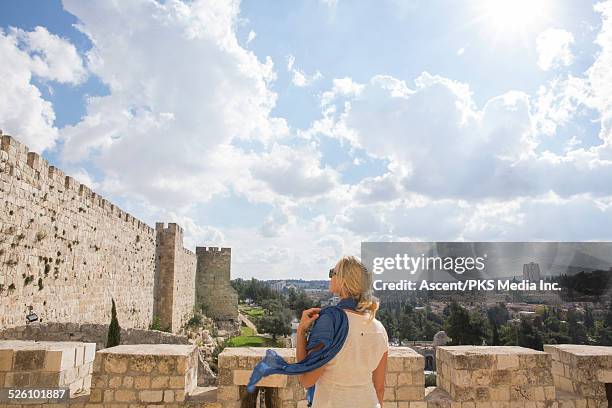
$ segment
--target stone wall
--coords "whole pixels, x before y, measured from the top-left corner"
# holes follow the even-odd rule
[[[606,407],[606,384],[612,389],[612,347],[593,346],[589,347],[577,345],[545,345],[544,350],[552,356],[552,373],[554,377],[554,383],[557,389],[568,394],[565,399],[574,401],[573,405],[565,404],[572,407]]]
[[[264,357],[266,348],[226,348],[219,356],[219,383],[217,388],[197,388],[197,347],[193,345],[121,345],[96,352],[91,365],[93,347],[78,343],[43,344],[34,342],[23,344],[13,341],[0,341],[0,386],[36,385],[43,381],[54,384],[64,378],[63,387],[80,377],[84,385],[91,384],[91,388],[84,393],[79,392],[70,401],[58,404],[41,404],[37,407],[60,408],[125,408],[154,405],[160,408],[189,407],[226,408],[253,407],[255,393],[247,394],[246,387],[252,368]],[[424,388],[423,357],[407,347],[390,347],[385,384],[385,408],[608,408],[604,385],[610,384],[612,369],[612,347],[562,345],[546,347],[547,353],[519,347],[463,346],[438,348],[438,387]],[[296,376],[272,375],[261,380],[257,385],[258,393],[263,391],[271,404],[270,408],[302,408],[306,406],[305,393]],[[277,349],[276,352],[290,363],[295,362],[295,349]],[[0,407],[31,408],[31,404],[0,404]],[[64,375],[55,375],[64,370]]]
[[[27,388],[48,387],[53,388],[64,387],[69,389],[71,395],[85,394],[89,392],[93,369],[93,364],[96,348],[95,343],[65,342],[41,342],[12,340],[14,341],[0,341],[0,387]]]
[[[176,332],[192,317],[195,305],[196,255],[183,247],[183,230],[176,224],[157,223],[155,230],[48,163],[35,152],[29,152],[27,146],[0,132],[0,199],[4,209],[0,214],[0,330],[22,326],[31,309],[42,322],[109,324],[111,316],[111,299],[115,300],[119,323],[122,328],[149,328],[155,314],[160,317],[162,326]],[[229,285],[229,249],[223,249],[218,257],[213,257],[205,264],[211,267],[208,278],[223,277],[208,285],[213,314],[219,306],[219,316],[227,316],[231,305],[235,304],[237,316],[237,296]]]
[[[525,407],[529,406],[540,407],[552,407],[556,397],[551,370],[551,356],[543,352],[521,347],[499,346],[445,346],[437,348],[437,361],[438,367],[437,386],[449,395],[454,407],[463,408],[473,407],[477,404],[495,404],[502,406]]]
[[[385,407],[426,408],[424,400],[424,390],[423,357],[410,348],[404,347],[390,347],[387,368],[384,397]],[[217,400],[223,408],[239,408],[253,395],[245,392],[252,369],[265,356],[266,348],[256,347],[244,347],[242,348],[226,348],[219,356],[219,368]],[[263,391],[271,394],[273,407],[292,408],[306,408],[306,396],[305,389],[300,385],[297,375],[271,375],[264,378],[257,383],[257,392]],[[295,362],[295,349],[281,348],[272,348],[289,363]]]
[[[111,298],[115,299],[120,324],[125,327],[147,328],[153,318],[153,286],[155,263],[155,234],[153,229],[56,168],[10,136],[5,135],[1,137],[0,160],[0,199],[3,209],[0,213],[0,329],[22,325],[30,305],[42,321],[106,323],[110,322]]]
[[[94,376],[91,387],[90,402],[108,405],[115,403],[126,403],[147,404],[184,402],[186,395],[193,393],[197,384],[197,348],[192,345],[170,345],[158,344],[143,348],[137,345],[122,345],[106,349],[96,353],[94,364]]]
[[[0,341],[0,387],[65,387],[70,389],[70,398],[66,401],[39,400],[21,404],[14,401],[10,404],[0,402],[0,407],[96,408],[120,408],[154,406],[161,408],[191,407],[196,408],[218,408],[216,401],[216,388],[197,388],[197,347],[193,345],[170,345],[166,344],[146,345],[120,345],[96,352],[93,344],[74,342],[54,343],[38,342]]]
[[[204,304],[208,316],[218,321],[239,322],[238,315],[238,296],[230,283],[231,259],[231,248],[205,247],[196,247],[197,262],[196,283],[196,301],[198,306]]]
[[[160,318],[162,327],[169,327],[174,333],[188,321],[193,314],[195,303],[195,292],[196,258],[194,253],[183,247],[183,229],[175,223],[169,223],[166,228],[163,223],[156,223],[156,262],[154,314]]]
[[[9,340],[13,339],[20,340],[53,341],[63,342],[68,341],[95,343],[97,350],[105,349],[106,345],[108,330],[108,325],[87,323],[83,324],[71,323],[43,322],[45,323],[34,323],[23,326],[14,327],[6,329],[0,333],[0,339]],[[186,336],[155,330],[150,330],[134,328],[121,328],[121,344],[190,344],[189,340]]]

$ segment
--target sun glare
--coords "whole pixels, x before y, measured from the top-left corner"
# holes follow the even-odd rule
[[[504,37],[524,34],[537,28],[543,24],[550,16],[551,10],[550,0],[478,0],[478,19],[484,23],[489,31],[494,33],[496,37]]]

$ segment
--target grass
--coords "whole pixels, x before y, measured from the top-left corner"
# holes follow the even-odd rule
[[[260,317],[264,315],[264,309],[258,306],[256,307],[252,307],[244,305],[240,305],[239,308],[241,312],[249,317],[256,318],[256,317]]]
[[[227,345],[229,347],[282,347],[279,343],[271,339],[255,335],[252,329],[248,327],[241,327],[241,335],[234,337],[230,338]]]

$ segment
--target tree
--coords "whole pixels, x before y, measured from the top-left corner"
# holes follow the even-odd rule
[[[445,325],[447,334],[452,338],[452,345],[481,345],[486,336],[486,324],[483,318],[476,313],[471,314],[456,302],[450,304],[449,315]]]
[[[604,321],[598,321],[596,325],[597,341],[598,344],[604,346],[612,346],[612,302],[611,302],[608,310],[603,320]]]
[[[116,307],[114,299],[112,299],[111,320],[108,331],[106,347],[111,347],[116,346],[120,344],[120,328],[119,323],[117,318]]]
[[[288,295],[288,304],[290,309],[294,311],[296,316],[301,316],[303,311],[313,307],[315,307],[315,303],[306,293],[303,289],[296,290],[290,287]]]
[[[506,307],[505,303],[499,303],[492,307],[487,310],[487,317],[492,324],[494,322],[498,327],[504,324],[510,319],[509,313]]]
[[[573,310],[571,308],[568,312],[568,334],[573,344],[588,344],[586,332],[584,325],[579,321],[577,313]]]
[[[543,350],[543,343],[542,338],[539,332],[525,319],[521,319],[521,321],[518,332],[518,346],[530,348],[538,350]]]
[[[500,340],[498,326],[496,322],[495,321],[491,321],[492,331],[492,340],[491,345],[496,346],[500,345]]]
[[[417,330],[412,317],[411,314],[403,313],[400,318],[400,323],[399,334],[400,340],[416,340],[417,334]]]
[[[377,319],[382,323],[386,330],[388,334],[390,340],[399,337],[399,330],[397,321],[390,310],[388,308],[382,307],[376,314]]]
[[[287,335],[291,334],[291,327],[290,325],[292,317],[291,313],[288,309],[276,309],[270,310],[269,313],[261,317],[258,321],[258,330],[272,334],[274,340],[276,340],[276,336],[281,335]]]

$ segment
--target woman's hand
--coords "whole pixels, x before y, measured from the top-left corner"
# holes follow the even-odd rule
[[[316,308],[311,308],[303,311],[298,327],[297,332],[305,332],[314,320],[316,320],[319,316],[319,312],[322,308],[314,307]]]

